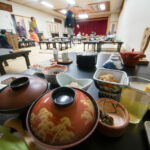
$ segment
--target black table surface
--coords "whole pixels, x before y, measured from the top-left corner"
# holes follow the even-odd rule
[[[144,126],[144,121],[149,120],[150,120],[150,112],[149,110],[143,119],[140,123],[135,125],[133,124],[129,124],[127,131],[124,135],[118,138],[110,138],[106,137],[101,134],[96,130],[94,132],[87,140],[80,144],[72,148],[69,149],[72,150],[134,150],[132,149],[139,150],[147,150],[149,149],[145,131]],[[68,73],[78,78],[91,78],[92,80],[96,68],[90,71],[86,71],[79,68],[76,63],[76,55],[75,53],[71,53],[69,58],[73,59],[73,63],[68,65]],[[139,76],[144,77],[150,79],[150,64],[146,66],[139,65],[134,68],[125,67],[123,70],[126,71],[129,76]],[[107,60],[110,55],[110,54],[105,53],[107,54],[100,53],[97,58],[97,65],[95,65],[99,68],[102,67],[103,63]],[[96,99],[98,98],[98,91],[93,82],[90,88],[86,91],[89,93]],[[34,71],[29,69],[25,71],[22,73],[31,75],[35,72]]]

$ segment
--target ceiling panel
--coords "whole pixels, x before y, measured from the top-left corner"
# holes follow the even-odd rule
[[[108,14],[108,12],[112,13],[116,12],[115,13],[120,11],[120,8],[122,4],[123,0],[75,0],[76,3],[73,10],[76,15],[80,13],[85,12],[91,15],[92,15],[93,12],[94,16],[96,14],[97,16],[103,14]],[[41,1],[44,1],[42,0],[9,0],[26,6],[41,10],[45,12],[50,13],[56,16],[64,18],[65,16],[60,13],[60,10],[66,8],[67,8],[68,4],[66,0],[44,0],[45,1],[50,3],[54,5],[54,10],[51,9],[47,7],[40,4]],[[101,3],[105,3],[106,5],[106,10],[104,11],[100,11],[99,8],[99,4]]]

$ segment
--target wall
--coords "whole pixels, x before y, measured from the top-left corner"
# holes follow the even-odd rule
[[[126,0],[124,6],[124,7],[120,15],[119,19],[117,35],[117,38],[123,41],[124,43],[123,47],[128,50],[130,50],[134,47],[136,51],[139,51],[140,50],[140,46],[143,35],[143,33],[146,27],[150,27],[150,0]],[[150,49],[150,45],[149,48],[147,49]]]
[[[19,15],[29,17],[33,16],[37,19],[36,20],[38,27],[39,31],[42,31],[44,34],[44,36],[48,36],[47,25],[47,23],[45,22],[52,20],[52,18],[56,17],[49,14],[45,13],[41,11],[39,11],[35,9],[31,8],[15,3],[4,0],[0,0],[0,2],[2,2],[6,3],[11,4],[13,8],[13,12],[11,14]],[[63,23],[62,25],[62,29],[59,31],[63,31]],[[2,17],[1,15],[3,14],[0,14],[0,18]],[[62,18],[61,20],[63,21]]]
[[[118,31],[117,30],[118,22],[119,17],[119,13],[113,13],[109,16],[108,20],[107,31],[107,33],[112,31],[112,27],[114,24],[114,32]]]

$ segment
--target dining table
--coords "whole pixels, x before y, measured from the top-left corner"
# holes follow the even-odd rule
[[[70,148],[67,150],[135,150],[148,150],[149,146],[144,127],[144,122],[150,120],[150,110],[148,110],[141,122],[137,124],[129,124],[125,134],[120,137],[114,138],[107,137],[103,135],[97,130],[95,130],[91,136],[88,139],[81,143],[76,146]],[[102,68],[105,61],[107,61],[111,54],[112,53],[106,52],[102,52],[97,54],[97,59],[96,66],[94,67],[90,70],[86,70],[82,69],[77,65],[76,60],[76,53],[70,53],[69,56],[73,61],[72,63],[67,65],[68,70],[66,71],[70,74],[77,78],[88,78],[93,79],[93,76],[97,68]],[[128,67],[124,66],[123,71],[125,71],[128,75],[129,76],[138,76],[150,79],[150,64],[146,65],[137,65],[134,67]],[[99,90],[98,90],[93,82],[92,84],[87,91],[95,100],[99,99]],[[31,69],[28,69],[23,72],[20,73],[25,76],[28,75],[34,75],[35,71]],[[2,114],[0,114],[0,124],[3,124],[4,122],[2,119]],[[4,76],[0,76],[0,82],[6,76],[5,74]],[[50,90],[54,88],[56,88],[51,85],[51,83],[49,87]],[[88,62],[86,62],[87,64],[88,66]]]

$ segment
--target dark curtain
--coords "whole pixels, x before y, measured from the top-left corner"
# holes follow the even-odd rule
[[[77,21],[77,25],[78,23],[80,27],[79,29],[77,28],[75,28],[75,35],[79,33],[77,32],[79,32],[90,35],[92,31],[93,32],[96,32],[97,35],[106,35],[107,26],[108,18],[101,19],[101,18],[99,19],[94,19],[83,21],[85,20],[81,21]]]

